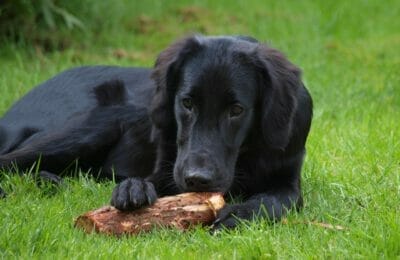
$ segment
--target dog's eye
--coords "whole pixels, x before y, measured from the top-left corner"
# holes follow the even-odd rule
[[[237,104],[236,104],[232,106],[231,105],[230,112],[230,116],[232,117],[236,117],[242,114],[244,110],[244,109],[241,105]]]
[[[190,98],[184,98],[182,101],[183,106],[187,109],[190,110],[193,108],[192,99]]]

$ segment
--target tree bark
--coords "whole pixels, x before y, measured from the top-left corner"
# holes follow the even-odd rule
[[[111,206],[106,206],[93,211],[88,212],[78,217],[75,221],[75,227],[83,229],[87,233],[97,232],[112,235],[121,235],[125,234],[130,235],[149,231],[156,227],[161,227],[176,228],[180,230],[185,230],[193,227],[197,225],[210,225],[216,218],[217,211],[223,207],[225,203],[222,194],[218,193],[194,193],[194,192],[159,198],[153,205],[128,212],[121,211]]]

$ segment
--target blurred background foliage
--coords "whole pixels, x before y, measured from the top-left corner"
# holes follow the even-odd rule
[[[16,42],[26,42],[43,46],[47,50],[52,50],[56,48],[64,48],[70,31],[85,30],[85,26],[81,20],[74,15],[78,8],[74,8],[74,1],[76,5],[79,1],[35,0],[4,0],[0,2],[0,36],[2,41],[9,40]],[[77,7],[81,8],[81,6],[75,5]]]
[[[185,23],[195,22],[197,16],[203,11],[196,7],[191,7],[179,9],[182,3],[171,1],[131,1],[127,0],[113,1],[79,0],[0,0],[0,44],[14,44],[24,47],[31,47],[40,48],[46,52],[62,50],[72,47],[84,48],[92,45],[95,40],[97,46],[109,41],[114,42],[123,31],[132,34],[149,34],[157,29],[163,31],[162,24],[162,19],[153,19],[151,15],[156,15],[165,11]],[[205,32],[204,25],[197,25],[190,31]],[[178,10],[173,9],[178,6]]]
[[[137,49],[153,52],[169,44],[171,40],[189,33],[220,34],[249,34],[262,39],[273,39],[285,52],[300,41],[307,42],[313,41],[319,45],[329,44],[335,47],[336,41],[349,42],[371,36],[381,38],[394,31],[398,24],[396,20],[400,11],[400,3],[396,0],[389,0],[384,2],[372,0],[344,1],[283,1],[235,0],[229,1],[195,0],[191,1],[187,0],[120,0],[116,1],[100,0],[0,0],[0,45],[16,44],[16,46],[27,47],[33,46],[47,52],[62,50],[73,47],[77,49],[91,49],[98,47],[118,46],[122,48],[129,48],[134,44]]]

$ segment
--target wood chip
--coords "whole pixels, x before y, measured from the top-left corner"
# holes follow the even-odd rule
[[[159,198],[153,205],[129,212],[121,211],[111,206],[106,206],[86,213],[78,217],[75,221],[75,227],[82,229],[88,233],[97,232],[111,235],[136,234],[150,231],[156,227],[162,227],[175,228],[181,230],[185,230],[193,227],[197,225],[210,225],[215,219],[218,211],[224,206],[225,202],[221,193],[205,193],[185,193],[174,196]]]

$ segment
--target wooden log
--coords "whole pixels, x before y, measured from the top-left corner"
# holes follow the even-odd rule
[[[111,235],[136,234],[149,231],[156,227],[161,227],[176,228],[180,230],[185,230],[198,225],[209,225],[215,220],[217,211],[223,207],[225,202],[221,193],[207,193],[209,192],[197,193],[192,192],[160,198],[152,205],[129,212],[121,211],[111,206],[106,206],[93,211],[88,212],[78,217],[75,221],[75,227],[83,229],[87,233],[97,232]]]

